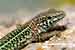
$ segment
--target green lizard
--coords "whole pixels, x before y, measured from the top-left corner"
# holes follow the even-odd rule
[[[36,41],[36,42],[40,40],[42,40],[42,35],[46,35],[44,33],[48,31],[50,29],[54,27],[59,20],[63,19],[65,15],[64,11],[53,9],[51,9],[45,12],[43,12],[39,14],[32,19],[28,22],[24,24],[19,26],[14,30],[10,32],[2,38],[0,40],[0,50],[19,50],[23,47],[30,43],[32,43],[32,41]],[[50,34],[47,35],[50,37]],[[44,38],[47,39],[47,37]]]

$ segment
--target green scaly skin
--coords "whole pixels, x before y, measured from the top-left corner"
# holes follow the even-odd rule
[[[23,48],[25,46],[30,43],[32,43],[32,41],[37,41],[41,38],[42,38],[41,34],[45,35],[43,34],[46,32],[51,28],[55,26],[57,22],[63,18],[64,18],[65,14],[64,12],[59,10],[60,11],[53,9],[51,9],[45,12],[43,12],[34,17],[33,19],[26,23],[22,25],[17,27],[18,28],[14,30],[9,33],[1,39],[0,40],[0,50],[19,50]],[[49,35],[50,37],[50,34]],[[45,38],[46,40],[46,37]]]

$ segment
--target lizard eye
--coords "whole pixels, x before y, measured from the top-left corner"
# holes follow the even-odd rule
[[[50,15],[48,18],[49,19],[51,19]]]

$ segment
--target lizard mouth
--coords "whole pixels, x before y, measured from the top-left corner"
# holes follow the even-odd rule
[[[48,19],[50,26],[54,26],[54,25],[65,17],[65,13],[62,11],[58,12],[54,13],[56,14],[50,16],[49,14]]]
[[[65,14],[62,10],[60,13],[56,13],[56,15],[52,17],[52,21],[55,22],[56,22],[64,18],[65,16]]]
[[[65,16],[65,14],[60,14],[56,16],[55,16],[53,20],[53,21],[57,21],[63,19]]]

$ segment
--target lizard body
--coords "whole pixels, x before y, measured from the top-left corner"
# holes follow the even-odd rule
[[[45,35],[43,34],[48,31],[50,28],[54,27],[57,22],[63,18],[64,18],[65,14],[63,11],[58,11],[54,9],[50,9],[52,10],[49,10],[40,14],[39,14],[33,18],[33,19],[26,23],[22,25],[17,27],[18,28],[14,30],[9,33],[1,39],[0,40],[0,50],[18,50],[24,46],[30,43],[32,43],[32,41],[39,41],[37,40],[41,39],[42,35],[41,37],[41,34]],[[50,37],[50,34],[49,35]]]

